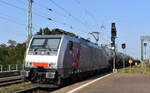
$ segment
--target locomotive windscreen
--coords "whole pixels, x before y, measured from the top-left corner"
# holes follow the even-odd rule
[[[45,50],[47,54],[47,52],[52,54],[56,52],[58,51],[56,50],[58,50],[61,38],[33,38],[33,39],[30,46],[29,51],[32,55],[31,51],[32,52],[34,48],[34,51],[38,52],[39,53],[41,52],[39,51],[44,51],[45,53]]]

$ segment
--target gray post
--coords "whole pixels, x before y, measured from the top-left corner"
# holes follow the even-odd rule
[[[116,57],[115,59],[116,55],[115,55],[113,59],[113,72],[117,72],[116,69],[116,64],[115,66],[116,61],[115,63]]]
[[[143,60],[143,43],[144,45],[143,41],[145,40],[141,39],[141,60]]]
[[[116,49],[115,40],[113,41],[114,43],[114,51],[115,55],[113,59],[113,72],[117,72],[116,65],[116,57],[117,57],[116,53]]]
[[[25,64],[22,64],[22,70],[24,70],[24,68]]]
[[[16,72],[18,69],[18,65],[16,63]]]
[[[8,70],[11,71],[11,65],[8,65]]]
[[[123,60],[123,68],[125,68],[125,57]],[[126,51],[127,50],[123,49],[125,55],[126,55]]]
[[[0,65],[1,72],[3,72],[3,67],[4,66]]]
[[[125,68],[125,58],[123,58],[123,68]]]
[[[147,43],[144,43],[144,52],[145,56],[144,59],[148,58],[147,57],[146,52]]]

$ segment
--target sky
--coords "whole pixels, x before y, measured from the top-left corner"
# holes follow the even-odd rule
[[[75,33],[82,37],[87,38],[91,38],[91,41],[95,42],[92,36],[87,33],[97,31],[101,32],[100,33],[100,39],[99,43],[102,44],[106,44],[110,43],[111,22],[115,22],[116,23],[117,31],[117,42],[118,50],[122,52],[121,45],[122,43],[126,43],[127,48],[126,49],[126,53],[137,58],[140,57],[140,36],[146,35],[150,35],[150,11],[149,13],[150,7],[150,0],[34,0],[33,5],[33,34],[34,34],[41,28],[49,27],[51,29],[55,28],[59,28],[67,31]],[[14,40],[20,43],[24,42],[27,38],[27,20],[28,4],[28,0],[0,0],[0,33],[1,31],[0,38],[0,44],[4,43],[6,44],[8,40]],[[148,43],[147,53],[150,58],[150,42],[146,42]],[[52,18],[52,21],[48,20],[48,18]],[[53,10],[51,11],[47,10],[49,9]]]

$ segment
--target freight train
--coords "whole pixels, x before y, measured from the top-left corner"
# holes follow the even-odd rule
[[[25,69],[26,70],[22,71],[22,75],[25,80],[28,80],[34,83],[47,84],[55,84],[60,85],[64,84],[66,79],[73,79],[71,80],[82,78],[85,76],[94,74],[98,72],[102,73],[103,68],[104,69],[112,69],[113,65],[113,58],[115,55],[114,51],[111,49],[103,46],[99,46],[96,44],[89,41],[87,41],[81,38],[63,34],[61,35],[37,35],[33,36],[26,51],[25,64]],[[116,52],[116,66],[117,68],[121,67],[123,61],[124,59],[127,64],[127,59],[131,59],[133,58],[129,56],[119,52]]]

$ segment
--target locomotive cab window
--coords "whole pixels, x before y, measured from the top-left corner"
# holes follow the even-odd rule
[[[59,47],[61,38],[34,38],[31,43],[31,44],[29,48],[29,54],[42,55],[56,55]]]
[[[68,46],[71,51],[73,48],[73,41],[69,41]]]
[[[32,41],[30,48],[48,48],[53,50],[57,50],[59,46],[60,42],[60,38],[34,38]]]

